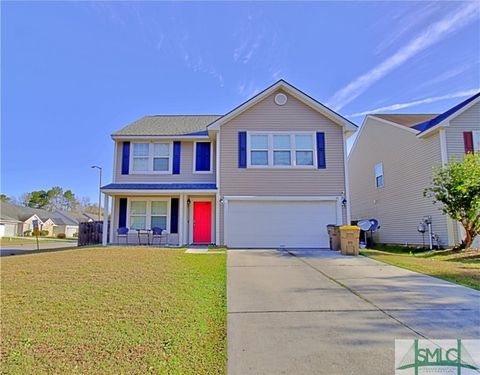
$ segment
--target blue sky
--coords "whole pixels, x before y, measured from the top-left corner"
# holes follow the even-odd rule
[[[111,181],[113,145],[109,134],[146,114],[223,114],[278,79],[283,78],[360,125],[365,114],[375,110],[397,113],[424,113],[441,112],[466,98],[480,88],[480,2],[179,2],[3,2],[1,9],[1,192],[18,197],[24,192],[59,185],[96,202],[98,173],[89,167],[96,163],[104,168],[104,184]]]

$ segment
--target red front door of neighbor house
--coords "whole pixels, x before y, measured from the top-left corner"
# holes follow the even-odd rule
[[[207,201],[193,201],[193,243],[202,244],[211,244],[211,202]]]

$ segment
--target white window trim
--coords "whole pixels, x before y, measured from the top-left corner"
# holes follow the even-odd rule
[[[171,201],[170,197],[164,198],[156,198],[137,197],[133,198],[127,198],[127,226],[129,229],[129,233],[137,233],[137,230],[131,228],[131,202],[137,201],[146,202],[146,229],[151,229],[151,206],[152,202],[163,201],[167,203],[166,227],[165,229],[169,234],[170,232],[171,208]],[[161,216],[159,215],[153,215],[156,216]]]
[[[142,142],[131,142],[131,148],[129,164],[129,174],[172,174],[173,162],[173,141],[157,142]],[[154,149],[154,144],[169,144],[169,169],[166,171],[153,171]],[[133,170],[134,148],[135,144],[149,144],[148,167],[148,171],[137,171]]]
[[[213,174],[213,155],[214,151],[213,147],[213,142],[212,142],[208,140],[203,140],[201,141],[195,141],[194,143],[193,156],[193,164],[192,162],[193,168],[193,174]],[[196,168],[196,157],[197,143],[210,143],[210,170],[208,171],[197,171]]]
[[[317,169],[317,152],[315,132],[311,131],[294,131],[296,132],[288,131],[254,131],[252,132],[247,132],[247,168],[257,169]],[[290,135],[290,151],[291,165],[274,165],[273,160],[273,135]],[[251,144],[250,137],[253,135],[268,135],[268,165],[251,165]],[[295,135],[309,135],[312,137],[313,165],[296,165],[296,152]],[[299,151],[308,151],[305,149],[299,149]]]
[[[380,189],[384,187],[385,186],[384,167],[383,162],[381,162],[374,165],[374,177],[375,181],[374,181],[376,189]],[[377,176],[376,169],[377,165],[381,165],[381,174]],[[377,185],[377,178],[381,176],[382,178],[382,185],[380,186]]]
[[[472,131],[472,137],[473,147],[474,153],[480,153],[480,131]]]

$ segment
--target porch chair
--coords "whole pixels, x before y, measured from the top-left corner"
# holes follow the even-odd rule
[[[128,235],[129,229],[126,227],[121,227],[117,229],[117,236],[120,241],[120,238],[125,238],[125,242],[128,246]]]
[[[152,230],[152,240],[151,244],[154,245],[154,239],[158,237],[159,241],[158,245],[162,245],[161,244],[163,237],[165,240],[165,244],[167,244],[167,235],[165,230],[159,227],[153,227]]]

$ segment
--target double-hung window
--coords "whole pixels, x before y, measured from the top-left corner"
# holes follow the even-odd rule
[[[296,165],[307,166],[314,166],[314,144],[312,135],[295,135],[295,155]]]
[[[289,166],[292,164],[291,155],[291,139],[290,135],[277,135],[273,134],[273,165],[278,166],[278,165],[283,166]]]
[[[132,171],[135,173],[167,173],[171,171],[171,143],[133,143],[132,162]]]
[[[375,165],[375,183],[377,188],[380,188],[384,186],[383,163],[379,163]]]
[[[251,135],[250,140],[250,164],[254,166],[269,166],[269,139],[268,135],[260,134],[262,135]]]
[[[170,153],[170,143],[153,143],[153,171],[169,171]]]
[[[480,153],[480,131],[472,131],[473,148],[475,153]]]
[[[130,207],[130,229],[147,229],[147,201],[132,201]]]
[[[149,171],[149,143],[134,143],[133,146],[133,171]]]
[[[294,167],[299,168],[314,167],[316,162],[315,153],[315,133],[311,132],[299,132],[295,133],[283,132],[277,132],[273,133],[249,133],[248,142],[248,167],[272,167],[280,168],[285,167],[289,168]]]
[[[129,227],[134,230],[139,229],[149,229],[157,227],[167,231],[168,204],[167,200],[130,200],[129,217]]]

